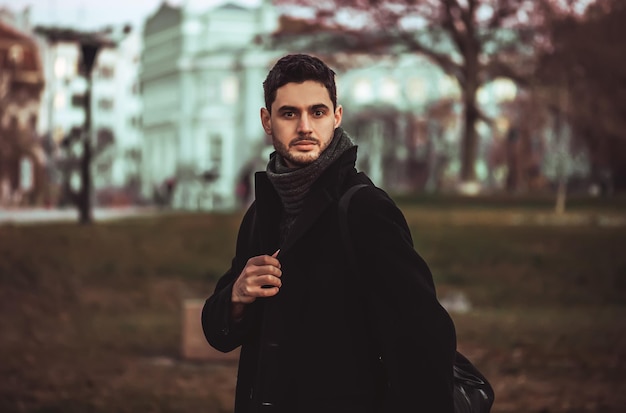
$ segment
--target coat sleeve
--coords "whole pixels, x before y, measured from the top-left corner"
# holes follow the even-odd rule
[[[234,283],[240,274],[251,255],[250,245],[252,244],[251,238],[254,223],[255,205],[253,204],[245,214],[239,229],[235,256],[232,261],[230,269],[219,279],[213,293],[206,301],[203,308],[201,318],[203,332],[209,344],[219,351],[228,352],[233,350],[241,345],[250,330],[254,313],[252,304],[247,307],[242,320],[236,322],[231,319],[232,295],[232,290]]]
[[[356,193],[349,207],[348,224],[358,268],[357,272],[358,282],[364,287],[371,318],[372,333],[382,359],[387,378],[387,411],[417,411],[447,413],[453,413],[453,366],[456,350],[456,340],[453,322],[447,312],[438,302],[431,273],[426,263],[414,248],[409,228],[402,213],[384,191],[373,187],[369,187]]]

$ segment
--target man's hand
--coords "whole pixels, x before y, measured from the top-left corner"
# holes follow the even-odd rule
[[[277,294],[282,284],[280,278],[282,274],[280,262],[276,258],[280,250],[277,250],[272,256],[264,255],[253,257],[248,260],[243,270],[234,284],[231,297],[233,305],[232,314],[233,319],[237,320],[241,319],[245,305],[253,302],[260,297],[270,297]]]

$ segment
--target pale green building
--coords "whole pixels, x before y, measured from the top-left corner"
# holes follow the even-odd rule
[[[276,29],[277,21],[274,8],[267,1],[252,9],[228,3],[208,10],[199,9],[192,1],[178,7],[164,3],[145,23],[141,78],[143,102],[143,148],[142,193],[147,197],[156,197],[176,208],[189,209],[230,209],[238,205],[236,188],[251,159],[257,156],[264,146],[264,135],[259,122],[259,110],[263,105],[262,83],[273,62],[282,53],[266,51],[261,46],[264,37]]]

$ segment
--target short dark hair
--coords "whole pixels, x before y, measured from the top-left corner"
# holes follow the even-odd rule
[[[337,96],[335,78],[335,72],[326,65],[323,61],[316,57],[304,54],[291,54],[280,58],[271,70],[263,83],[264,95],[266,109],[271,112],[271,106],[276,98],[277,89],[288,83],[302,83],[306,81],[313,81],[318,82],[325,86],[328,91],[331,100],[333,104],[333,110],[337,105]]]

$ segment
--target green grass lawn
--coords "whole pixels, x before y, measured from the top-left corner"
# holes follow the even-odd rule
[[[211,292],[214,281],[229,266],[241,213],[225,214],[186,214],[119,221],[85,227],[72,224],[51,224],[32,226],[0,226],[0,412],[231,412],[236,369],[232,363],[196,363],[180,360],[181,304],[185,298],[204,298]],[[490,378],[498,396],[492,412],[623,412],[626,405],[626,274],[626,227],[596,225],[597,220],[550,221],[531,219],[550,211],[540,207],[501,205],[461,209],[455,202],[442,207],[434,202],[419,208],[405,200],[399,200],[410,224],[417,249],[432,268],[440,298],[459,291],[467,296],[473,308],[465,314],[453,313],[460,347]],[[620,210],[583,204],[571,214],[620,214]]]

